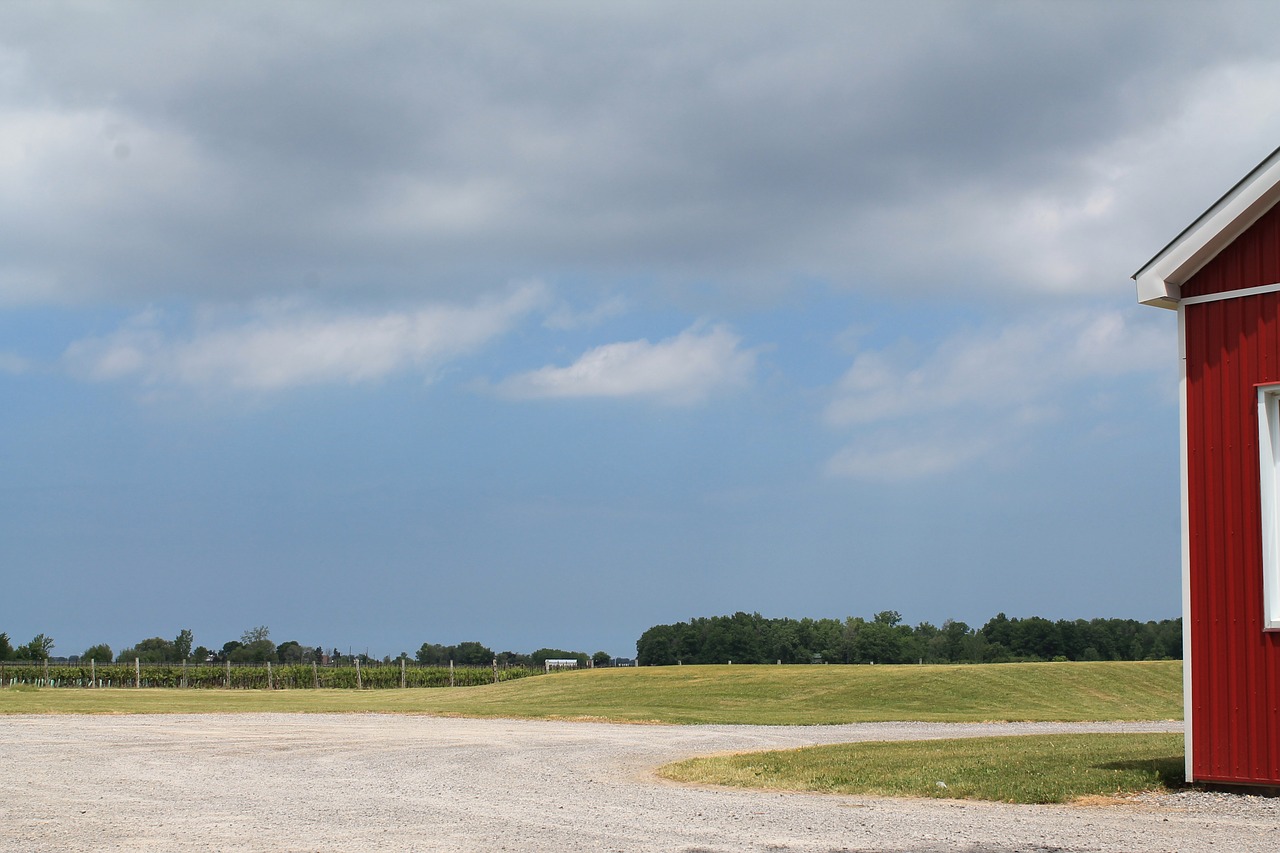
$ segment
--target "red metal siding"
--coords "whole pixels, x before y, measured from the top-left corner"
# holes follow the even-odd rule
[[[1184,306],[1187,367],[1187,473],[1191,602],[1190,625],[1192,653],[1192,773],[1198,781],[1280,785],[1280,633],[1263,632],[1261,529],[1256,384],[1280,382],[1280,294],[1273,293]],[[1183,290],[1184,296],[1245,288],[1280,281],[1280,209],[1274,209],[1203,269]]]

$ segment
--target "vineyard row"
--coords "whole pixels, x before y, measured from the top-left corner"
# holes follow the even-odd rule
[[[20,663],[0,661],[0,687],[15,685],[69,688],[111,687],[223,689],[364,689],[459,687],[496,683],[541,674],[543,669],[519,667],[470,667],[401,665],[347,666],[320,666],[313,664],[238,664],[212,665],[205,664],[103,663],[68,664],[35,662]]]

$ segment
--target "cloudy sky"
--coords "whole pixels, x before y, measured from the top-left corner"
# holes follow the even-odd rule
[[[646,3],[4,3],[0,12],[0,624],[17,643],[44,631],[63,655],[190,630],[211,648],[265,623],[274,639],[388,654],[467,639],[522,652],[545,646],[628,655],[649,625],[744,610],[772,616],[842,617],[898,609],[909,622],[1020,616],[1166,618],[1179,614],[1175,329],[1173,313],[1136,305],[1130,275],[1280,143],[1280,12],[1271,4],[1140,2]]]

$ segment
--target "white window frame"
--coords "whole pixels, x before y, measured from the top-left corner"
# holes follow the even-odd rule
[[[1257,390],[1261,507],[1264,631],[1280,631],[1280,384],[1258,386]]]

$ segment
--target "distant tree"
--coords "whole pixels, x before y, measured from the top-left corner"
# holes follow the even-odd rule
[[[264,641],[269,639],[270,632],[268,626],[258,626],[247,630],[242,634],[241,643],[246,646],[256,642]]]
[[[238,641],[232,640],[225,643],[217,657],[219,662],[224,662],[232,659],[231,655],[245,644]]]
[[[20,660],[44,661],[49,658],[54,645],[53,639],[41,633],[36,635],[31,641],[15,650],[14,657]]]
[[[0,661],[8,660],[12,659],[14,655],[14,651],[8,634],[4,632],[0,632]]]
[[[186,661],[191,657],[193,640],[193,635],[190,630],[183,628],[172,643],[176,661]]]
[[[471,666],[489,665],[496,656],[492,650],[478,642],[470,641],[458,644],[454,649],[453,659],[458,665]]]
[[[982,627],[981,632],[990,644],[999,644],[1007,649],[1012,647],[1013,643],[1012,639],[1013,627],[1011,622],[1004,612],[1000,612]]]
[[[213,656],[213,652],[202,645],[195,648],[191,654],[191,659],[194,661],[203,663],[208,661]]]
[[[522,666],[527,667],[532,665],[532,661],[530,655],[511,651],[503,651],[496,654],[499,666],[508,667]]]
[[[144,663],[162,663],[178,661],[177,654],[171,641],[158,637],[149,638],[119,652],[116,658],[117,662],[132,662],[136,659]]]
[[[281,663],[304,663],[310,651],[311,650],[301,646],[297,641],[287,641],[277,646],[275,651],[278,658]]]
[[[636,645],[637,651],[637,663],[641,666],[656,666],[673,665],[679,662],[677,654],[677,645],[679,637],[677,626],[669,625],[656,625],[643,632]]]
[[[857,633],[854,644],[854,659],[861,662],[888,664],[903,662],[905,658],[903,632],[899,631],[893,623],[877,620],[863,625]]]
[[[592,662],[595,667],[606,667],[610,665],[613,659],[609,653],[604,651],[597,651],[592,657]]]
[[[942,641],[943,659],[949,662],[959,662],[969,660],[966,655],[965,640],[975,634],[966,623],[947,619],[943,624],[939,636]]]
[[[268,639],[261,639],[241,645],[230,652],[228,658],[231,662],[240,663],[254,663],[277,662],[276,646]]]
[[[110,663],[113,659],[113,654],[109,645],[105,644],[99,644],[90,647],[84,651],[81,657],[81,661],[88,661],[92,660],[97,662]]]
[[[979,631],[971,630],[963,639],[961,643],[962,655],[958,660],[967,662],[980,663],[988,662],[994,659],[989,650],[986,636]]]
[[[450,660],[448,648],[439,644],[423,643],[414,657],[421,666],[446,666]]]

